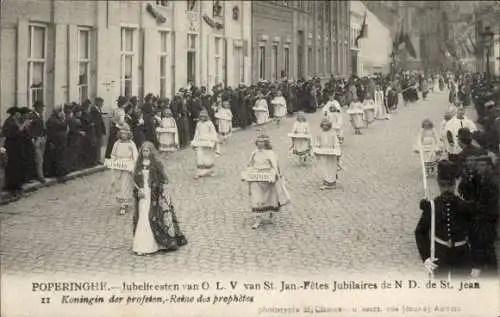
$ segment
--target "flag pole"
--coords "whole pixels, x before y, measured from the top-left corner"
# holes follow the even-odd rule
[[[429,196],[427,180],[427,173],[426,171],[423,150],[423,146],[421,140],[421,136],[420,134],[419,143],[419,150],[421,166],[423,178],[424,196],[426,200],[430,201],[431,211],[430,210],[431,216],[430,245],[430,258],[433,264],[434,263],[435,257],[435,207],[434,202]],[[429,272],[428,277],[430,279],[434,279],[434,274]]]

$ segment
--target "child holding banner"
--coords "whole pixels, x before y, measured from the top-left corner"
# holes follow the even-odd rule
[[[172,116],[172,112],[170,108],[166,108],[163,112],[163,116],[160,126],[156,128],[157,136],[159,143],[159,151],[163,153],[176,152],[179,146],[178,128],[175,120]]]
[[[123,215],[127,212],[134,188],[134,183],[132,178],[132,174],[138,155],[137,147],[131,139],[132,135],[130,128],[127,124],[123,124],[120,129],[118,135],[118,139],[113,146],[111,154],[111,158],[108,163],[108,167],[112,169],[113,175],[113,181],[112,186],[113,190],[116,194],[116,198],[120,206],[120,214]],[[120,162],[125,164],[118,164],[115,162]]]

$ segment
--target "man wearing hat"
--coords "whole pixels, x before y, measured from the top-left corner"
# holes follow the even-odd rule
[[[468,171],[465,175],[460,184],[458,190],[461,196],[468,202],[474,206],[474,216],[470,241],[476,262],[474,263],[477,268],[481,268],[482,274],[497,276],[498,272],[498,266],[494,243],[497,235],[497,223],[499,216],[499,190],[494,171],[493,159],[490,155],[467,155],[466,167]]]
[[[12,195],[17,196],[21,194],[22,186],[25,181],[25,172],[23,168],[23,150],[21,145],[23,140],[23,127],[21,121],[22,113],[20,107],[14,106],[7,110],[8,117],[5,121],[2,127],[2,131],[1,135],[5,138],[4,146],[7,157],[7,162],[5,168],[5,190],[9,191]]]
[[[462,150],[459,143],[458,136],[458,131],[462,128],[468,128],[471,133],[477,131],[477,127],[474,122],[465,116],[465,108],[458,108],[457,112],[455,117],[448,121],[445,127],[446,135],[447,140],[451,147],[449,151],[449,159],[452,161],[456,160],[457,156]]]
[[[489,154],[486,150],[472,144],[473,139],[473,135],[468,128],[460,128],[457,133],[458,145],[462,150],[456,155],[455,160],[457,167],[458,176],[463,178],[464,182],[467,178],[467,161],[469,157],[476,156],[486,156]]]
[[[420,207],[422,214],[415,230],[415,237],[418,250],[425,267],[429,273],[434,273],[436,277],[442,277],[446,278],[447,276],[466,277],[472,273],[472,263],[474,263],[468,242],[470,235],[470,223],[473,218],[470,206],[454,193],[456,181],[456,170],[454,164],[449,161],[444,160],[439,162],[438,167],[438,183],[441,194],[437,197],[432,202],[426,199],[421,200]],[[435,212],[435,234],[434,238],[435,250],[435,254],[431,254],[431,212]]]
[[[35,154],[35,160],[36,172],[39,182],[46,183],[44,176],[43,169],[43,159],[45,151],[46,139],[46,129],[44,117],[44,110],[45,106],[41,101],[36,101],[33,106],[34,110],[32,113],[32,119],[31,123],[29,127],[29,132],[33,143]]]
[[[90,111],[91,125],[93,126],[95,135],[95,145],[93,149],[93,155],[92,157],[95,165],[102,164],[102,157],[103,137],[106,133],[106,129],[102,114],[102,110],[104,99],[98,96],[95,100],[94,105],[92,105]]]

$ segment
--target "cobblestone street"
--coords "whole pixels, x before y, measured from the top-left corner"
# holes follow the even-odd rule
[[[342,164],[338,188],[332,191],[319,191],[322,179],[311,161],[304,167],[287,155],[288,137],[294,119],[288,119],[278,127],[272,123],[265,127],[279,156],[293,202],[282,209],[275,219],[275,224],[256,230],[251,229],[253,216],[249,211],[247,184],[240,181],[240,174],[253,148],[256,129],[240,131],[233,135],[222,157],[217,159],[216,175],[212,178],[195,180],[195,153],[191,150],[179,151],[165,160],[174,200],[183,230],[190,243],[177,252],[144,257],[134,256],[131,251],[132,237],[132,215],[120,216],[109,189],[110,178],[108,173],[100,173],[39,190],[23,200],[1,207],[1,267],[3,273],[89,273],[130,274],[150,272],[165,272],[169,274],[224,272],[231,273],[254,272],[289,273],[336,271],[344,272],[387,271],[393,272],[424,271],[414,241],[413,231],[420,214],[417,203],[424,196],[418,155],[411,151],[422,120],[428,117],[438,126],[447,107],[447,93],[430,94],[430,100],[404,107],[389,121],[376,121],[359,136],[355,136],[350,126],[346,125]],[[306,115],[314,131],[318,132],[321,113]],[[429,184],[436,194],[435,182],[430,180]]]

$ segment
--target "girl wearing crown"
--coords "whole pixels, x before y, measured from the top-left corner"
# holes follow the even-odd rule
[[[131,140],[132,134],[128,124],[122,124],[118,133],[118,138],[113,147],[110,156],[112,160],[129,161],[131,166],[134,166],[138,157],[138,152],[135,143]],[[130,171],[124,170],[113,169],[113,183],[112,187],[116,195],[117,202],[120,204],[120,214],[123,215],[128,211],[130,200],[134,186],[133,187],[132,172],[132,168]]]
[[[208,176],[213,176],[214,174],[213,170],[215,153],[219,153],[218,144],[218,136],[214,125],[209,119],[208,113],[204,108],[200,113],[198,122],[197,123],[193,140],[191,143],[197,154],[197,172],[194,178],[198,178]]]
[[[157,136],[159,143],[159,151],[165,153],[174,152],[178,150],[179,144],[178,131],[176,122],[172,115],[170,108],[165,108],[162,113],[162,117],[160,123],[160,127],[156,128]]]
[[[173,251],[186,244],[187,240],[180,230],[177,219],[167,192],[168,179],[161,161],[156,156],[155,146],[150,142],[145,142],[141,147],[133,176],[135,188],[134,190],[135,210],[133,217],[133,251],[138,255],[151,254],[161,250]]]
[[[264,214],[268,213],[268,218],[270,222],[273,216],[273,212],[278,212],[281,206],[289,202],[290,199],[282,178],[280,170],[277,156],[273,150],[267,135],[261,133],[256,140],[256,150],[252,153],[247,165],[247,169],[243,174],[243,180],[248,182],[249,186],[249,193],[251,206],[252,210],[257,216],[252,228],[256,229],[262,224],[263,220]]]
[[[303,112],[299,111],[297,114],[297,119],[292,128],[292,131],[289,136],[291,142],[290,149],[291,153],[298,156],[299,160],[302,164],[306,162],[307,156],[311,155],[311,151],[312,147],[311,142],[311,138],[312,138],[310,126],[306,120]]]
[[[332,128],[336,133],[340,143],[342,144],[344,142],[343,125],[344,120],[342,111],[340,107],[336,107],[332,105],[329,110],[326,114],[326,118],[332,123]]]
[[[341,154],[340,143],[338,139],[337,134],[332,128],[332,123],[326,118],[321,121],[320,126],[322,130],[317,138],[316,137],[315,144],[314,153],[317,159],[321,171],[323,175],[323,183],[320,189],[322,190],[335,188],[337,179],[337,172],[340,168],[339,162]]]

